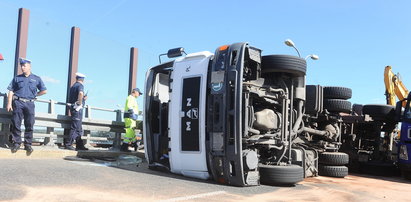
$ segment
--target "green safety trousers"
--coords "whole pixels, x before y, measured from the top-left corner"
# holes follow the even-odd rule
[[[124,118],[125,124],[125,130],[126,132],[123,141],[124,143],[128,143],[127,144],[136,142],[136,136],[134,128],[136,127],[136,120],[134,120],[130,118]]]

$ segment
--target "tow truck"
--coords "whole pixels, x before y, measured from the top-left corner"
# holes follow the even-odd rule
[[[408,156],[411,152],[411,111],[410,107],[411,95],[404,83],[403,83],[399,74],[393,74],[391,66],[386,66],[384,73],[384,80],[386,88],[386,92],[387,104],[391,105],[396,106],[396,121],[401,122],[401,127],[399,135],[399,140],[396,146],[398,147],[398,165],[400,169],[403,176],[407,179],[411,179],[411,158]],[[396,97],[400,100],[396,103]],[[404,111],[402,112],[403,107]]]

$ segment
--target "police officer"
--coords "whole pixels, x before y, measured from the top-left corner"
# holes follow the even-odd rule
[[[47,90],[41,78],[38,76],[31,73],[31,61],[23,58],[19,58],[19,62],[23,73],[14,77],[8,87],[9,92],[8,95],[7,111],[12,111],[12,125],[11,129],[12,135],[12,141],[11,152],[14,153],[18,151],[22,142],[21,137],[21,124],[24,118],[25,131],[24,136],[24,149],[26,150],[26,154],[30,155],[33,151],[32,147],[31,147],[33,135],[33,127],[35,120],[35,106],[34,102],[37,96],[41,96],[47,92]]]
[[[70,131],[69,135],[70,137],[66,140],[65,144],[65,148],[69,150],[88,150],[84,145],[84,143],[81,137],[83,133],[82,125],[83,111],[84,102],[87,98],[87,95],[84,94],[84,88],[83,83],[86,76],[80,73],[76,73],[76,84],[75,82],[69,91],[69,96],[70,110],[72,122]],[[76,141],[76,149],[71,145]]]
[[[120,150],[126,152],[130,152],[128,149],[129,145],[132,144],[136,143],[137,140],[136,137],[134,129],[136,128],[136,123],[138,111],[138,106],[136,100],[142,93],[139,88],[134,88],[129,96],[127,97],[125,105],[124,113],[125,129],[126,133],[121,146]]]

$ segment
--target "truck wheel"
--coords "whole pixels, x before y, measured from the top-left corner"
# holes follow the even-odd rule
[[[342,99],[346,100],[351,98],[352,96],[352,91],[350,88],[334,86],[327,86],[323,87],[323,94],[324,98],[331,99]]]
[[[294,56],[288,55],[268,55],[262,57],[262,61],[261,70],[263,74],[265,73],[280,72],[289,73],[296,76],[305,76],[306,72],[306,60],[302,58]]]
[[[337,177],[342,178],[348,175],[348,167],[344,166],[335,166],[323,165],[319,165],[319,175],[322,176]]]
[[[323,164],[324,165],[329,165],[340,166],[345,165],[349,163],[349,158],[348,154],[341,152],[324,152],[319,155],[319,163]]]
[[[345,100],[337,99],[324,99],[323,102],[323,108],[328,110],[330,112],[341,112],[350,113],[351,111],[351,102]]]
[[[260,177],[260,181],[262,184],[271,185],[293,185],[303,180],[304,178],[304,173],[303,167],[296,165],[279,166],[275,165],[264,165],[260,164],[259,167]]]
[[[391,117],[393,121],[394,120],[395,114],[395,107],[390,105],[368,104],[370,105],[364,105],[363,108],[363,114],[367,114],[371,116],[371,117],[384,118],[390,119]]]

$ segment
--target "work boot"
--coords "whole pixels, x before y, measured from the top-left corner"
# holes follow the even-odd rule
[[[129,145],[126,143],[122,143],[120,150],[120,151],[125,152],[132,152],[128,149]]]
[[[25,145],[24,148],[25,151],[26,149],[26,155],[29,156],[30,156],[33,151],[32,147],[30,146],[32,145]]]
[[[69,150],[73,150],[73,151],[77,149],[75,148],[74,147],[70,145],[68,147],[66,144],[65,149]]]
[[[84,144],[83,139],[82,141],[81,136],[78,136],[76,139],[76,151],[83,150],[87,150],[89,149],[84,146]]]
[[[20,145],[19,144],[15,144],[10,148],[12,153],[16,153],[20,148]]]
[[[85,147],[86,146],[79,144],[81,145],[76,145],[76,151],[83,150],[89,150],[89,149]]]

